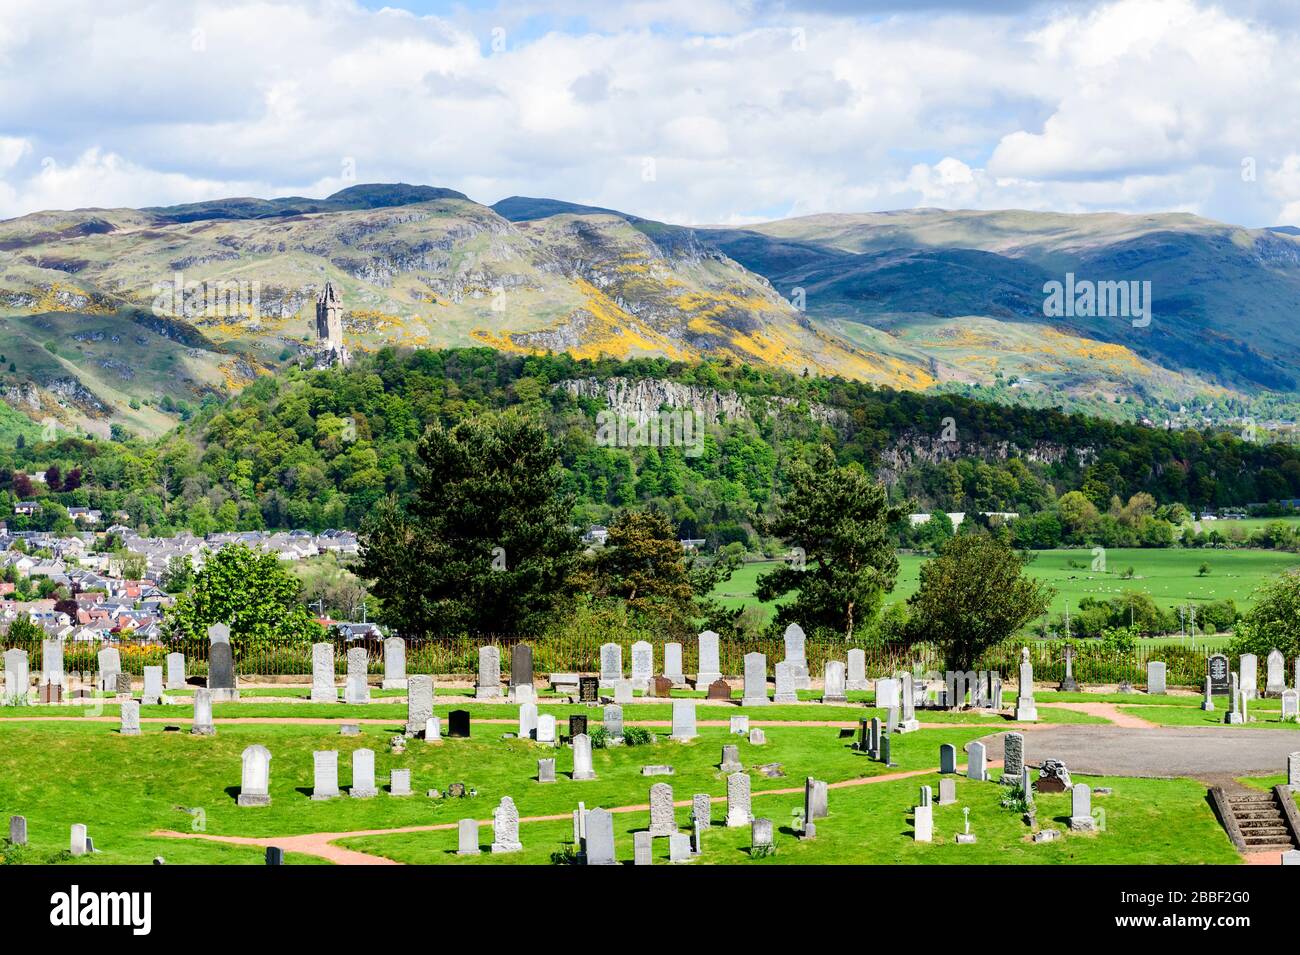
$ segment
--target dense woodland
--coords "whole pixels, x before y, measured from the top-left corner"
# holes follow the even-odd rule
[[[0,450],[0,488],[12,501],[38,499],[44,506],[30,517],[9,515],[12,529],[68,529],[67,506],[82,505],[127,515],[126,523],[153,534],[247,529],[357,527],[389,494],[406,501],[412,492],[416,442],[431,423],[451,426],[482,411],[516,408],[543,421],[559,448],[575,526],[610,523],[622,508],[651,506],[668,517],[679,536],[773,552],[781,545],[759,532],[776,499],[787,491],[790,466],[829,442],[841,464],[856,462],[875,472],[885,451],[920,435],[928,439],[954,426],[966,458],[908,467],[888,485],[890,499],[924,511],[1015,511],[1029,516],[1013,524],[1015,543],[1029,547],[1079,543],[1169,547],[1186,512],[1300,497],[1300,449],[1247,442],[1232,434],[1166,431],[1044,410],[1009,407],[956,396],[903,392],[839,378],[806,377],[730,362],[689,364],[658,360],[576,360],[566,355],[520,356],[485,349],[413,350],[386,348],[344,370],[294,370],[260,380],[226,403],[210,399],[174,432],[158,440],[94,441],[72,437]],[[606,447],[595,441],[601,401],[575,398],[554,385],[569,378],[654,377],[742,395],[752,416],[709,427],[700,456],[687,456],[680,447]],[[938,520],[928,529],[896,528],[902,543],[923,547],[945,531]],[[1073,449],[1056,463],[1034,463],[1013,452],[1045,445]],[[847,422],[832,429],[807,415],[808,402],[843,409]],[[795,398],[791,407],[776,413],[763,397]],[[1003,441],[1014,450],[1005,461],[992,451]]]

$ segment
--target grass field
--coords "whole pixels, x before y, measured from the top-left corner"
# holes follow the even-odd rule
[[[1119,595],[1126,590],[1139,590],[1150,594],[1159,606],[1170,608],[1184,604],[1233,599],[1242,611],[1250,606],[1256,588],[1284,571],[1300,567],[1300,555],[1276,551],[1254,550],[1113,549],[1106,552],[1107,573],[1091,571],[1092,553],[1084,548],[1038,551],[1027,571],[1050,584],[1057,591],[1050,608],[1053,615],[1076,609],[1083,596],[1104,599]],[[772,562],[746,564],[713,593],[727,607],[759,606],[771,614],[776,604],[759,602],[754,596],[758,577],[776,565]],[[926,558],[901,553],[898,583],[886,602],[905,600],[918,588],[920,566]],[[1210,573],[1203,577],[1197,573],[1202,563],[1210,564]],[[1122,577],[1130,567],[1135,572],[1132,580]]]

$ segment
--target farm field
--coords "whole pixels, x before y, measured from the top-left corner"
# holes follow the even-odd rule
[[[1092,552],[1083,548],[1037,551],[1027,571],[1057,589],[1051,605],[1052,614],[1063,613],[1067,606],[1073,611],[1084,597],[1103,599],[1116,596],[1129,589],[1147,592],[1161,607],[1175,607],[1182,604],[1232,599],[1242,611],[1251,605],[1256,588],[1270,579],[1290,569],[1300,568],[1300,555],[1277,551],[1255,550],[1113,549],[1106,552],[1107,573],[1091,571]],[[756,605],[771,614],[776,604],[758,601],[754,596],[758,577],[775,566],[775,562],[757,562],[744,565],[713,593],[727,607]],[[913,554],[899,554],[900,572],[896,587],[886,600],[887,604],[908,599],[918,588],[920,566],[927,558]],[[1209,564],[1210,572],[1202,577],[1197,573],[1202,564]],[[1130,567],[1134,570],[1132,580],[1123,576]]]

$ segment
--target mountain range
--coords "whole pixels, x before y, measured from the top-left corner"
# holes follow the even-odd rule
[[[1139,215],[937,210],[805,216],[739,227],[683,227],[601,208],[542,198],[510,197],[487,207],[450,188],[385,184],[353,186],[326,198],[228,199],[168,207],[41,212],[0,222],[0,396],[27,421],[56,419],[65,426],[107,434],[110,425],[157,434],[207,396],[222,397],[311,353],[315,297],[328,280],[342,293],[346,344],[356,354],[395,344],[416,347],[483,345],[510,352],[566,351],[580,357],[653,355],[689,361],[707,357],[870,381],[898,388],[961,390],[1002,400],[1073,406],[1113,417],[1191,419],[1196,409],[1242,410],[1264,401],[1288,403],[1300,377],[1300,237],[1293,228],[1246,229],[1184,214]],[[1150,283],[1150,321],[1143,325],[1122,315],[1045,315],[1045,287],[1072,281]],[[0,435],[23,427],[9,411],[0,415]]]

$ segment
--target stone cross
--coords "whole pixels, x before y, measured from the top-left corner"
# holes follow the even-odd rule
[[[696,681],[696,689],[704,689],[721,678],[719,659],[719,634],[710,630],[706,630],[698,635],[698,651]]]
[[[406,669],[406,641],[399,636],[390,636],[383,641],[383,651],[384,675],[381,685],[381,689],[408,689],[408,679]]]
[[[311,702],[338,702],[338,695],[335,683],[334,660],[334,644],[325,642],[312,644],[312,684],[310,698]]]
[[[238,806],[267,806],[271,804],[269,793],[269,766],[272,756],[267,748],[258,743],[245,748],[241,755],[242,768],[240,793],[237,800]]]
[[[492,853],[507,853],[519,851],[523,848],[519,838],[519,816],[513,800],[508,796],[503,796],[499,804],[493,812],[493,830],[494,838],[490,848]]]
[[[1015,706],[1014,719],[1018,721],[1037,721],[1037,715],[1034,694],[1033,669],[1030,661],[1028,648],[1024,646],[1019,667],[1019,691]]]

